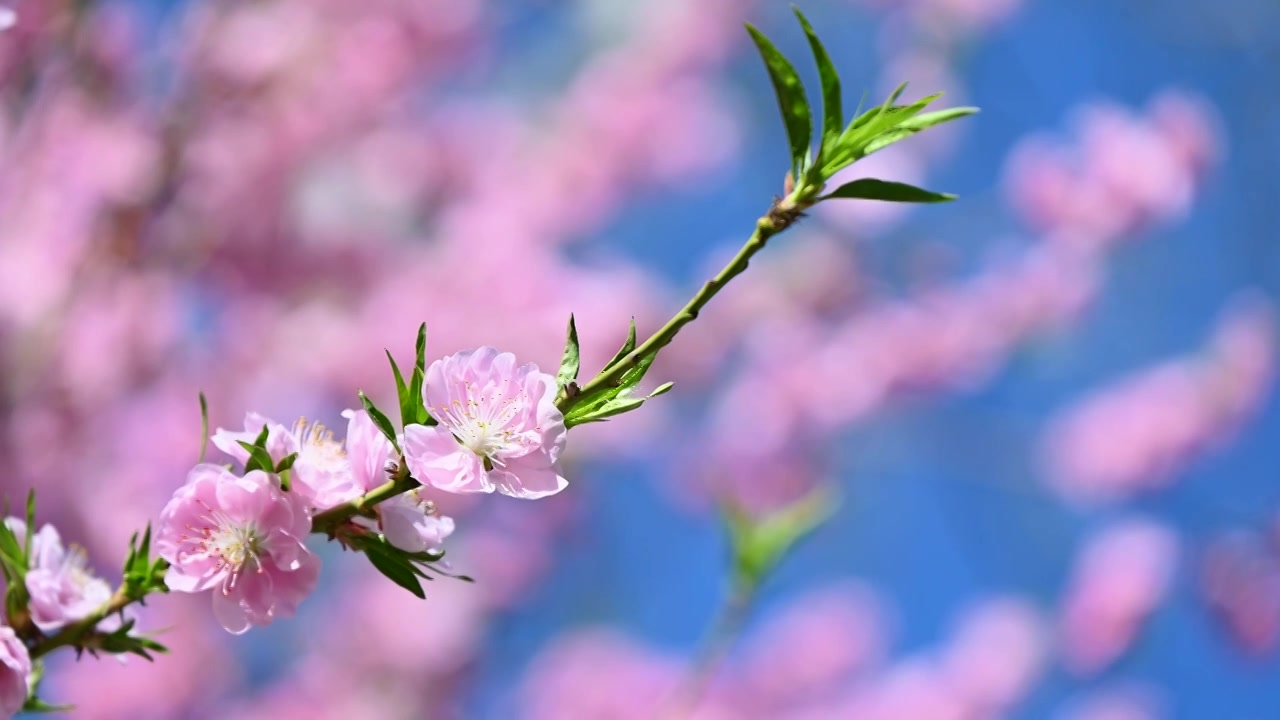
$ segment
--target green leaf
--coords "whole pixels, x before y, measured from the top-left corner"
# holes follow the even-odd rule
[[[281,489],[286,492],[291,491],[291,470],[297,459],[298,453],[294,452],[284,458],[280,462],[276,464],[275,471],[280,481]]]
[[[415,423],[417,415],[409,387],[397,364],[389,350],[384,350],[393,372],[393,377],[396,388],[402,422],[402,426]]]
[[[416,424],[433,425],[438,424],[426,408],[423,396],[423,389],[425,372],[426,332],[426,322],[419,325],[415,343],[415,356],[414,367],[407,390],[411,412],[405,412],[406,404],[402,397],[401,404],[402,425]]]
[[[424,372],[422,368],[415,367],[412,378],[410,382],[410,393],[412,397],[416,399],[415,410],[415,419],[412,421],[424,425],[436,425],[437,421],[431,416],[425,404],[425,400],[423,396]]]
[[[139,570],[146,571],[150,562],[150,548],[152,533],[151,523],[148,523],[145,529],[141,543],[138,548],[138,556]]]
[[[249,457],[245,464],[244,468],[245,474],[257,470],[261,470],[268,473],[272,473],[274,469],[274,463],[269,454],[263,446],[256,444],[250,444],[243,441],[237,441],[239,445],[249,453]]]
[[[580,354],[579,339],[573,314],[571,314],[568,323],[567,338],[557,379],[558,387],[563,388],[577,379],[580,367]]]
[[[797,6],[792,7],[807,37],[819,74],[822,87],[823,110],[822,148],[826,149],[840,134],[843,123],[843,115],[840,80],[828,53],[809,22]]]
[[[363,392],[359,390],[358,394],[363,406],[370,416],[374,423],[388,439],[398,453],[400,450],[394,427],[385,414],[381,412]]]
[[[835,149],[823,163],[822,172],[824,178],[829,178],[835,173],[862,158],[914,132],[899,133],[891,139],[877,141],[884,133],[897,132],[896,128],[912,119],[931,103],[940,97],[941,93],[928,96],[908,105],[899,106],[894,104],[907,87],[905,83],[898,87],[882,105],[855,117],[834,145]]]
[[[283,458],[275,465],[275,472],[279,473],[287,471],[291,469],[295,463],[298,457],[298,453],[294,452]]]
[[[360,544],[371,563],[378,571],[401,587],[409,591],[421,599],[425,599],[425,594],[412,563],[397,550],[377,538]]]
[[[262,429],[253,442],[253,446],[262,448],[265,450],[267,441],[269,437],[269,426],[265,423]]]
[[[918,131],[957,119],[979,113],[979,108],[963,106],[918,115],[899,123],[898,128]]]
[[[956,199],[955,195],[933,192],[903,183],[867,178],[862,178],[844,184],[832,192],[822,197],[823,200],[840,198],[876,200],[893,202],[926,203],[946,202]]]
[[[749,23],[746,27],[757,47],[770,75],[790,144],[793,176],[797,177],[807,169],[812,129],[811,113],[802,83],[794,67],[766,37]]]
[[[30,567],[30,555],[33,541],[36,510],[36,498],[34,488],[30,488],[28,494],[25,509],[25,531],[23,541],[23,561],[25,567]]]
[[[651,399],[669,392],[674,386],[674,382],[667,382],[657,387],[648,395],[646,399]]]
[[[628,336],[622,347],[609,362],[605,364],[602,372],[607,370],[616,365],[634,350],[637,344],[637,332],[634,316],[630,321]]]
[[[827,520],[833,512],[836,503],[830,492],[820,487],[810,492],[798,501],[762,518],[753,518],[734,505],[726,505],[724,514],[734,558],[735,574],[752,584],[758,583],[773,570],[791,548]]]
[[[21,712],[28,713],[55,713],[69,712],[75,709],[75,705],[55,705],[44,701],[33,695],[28,697],[21,708]]]
[[[419,327],[415,343],[415,369],[425,370],[426,331],[426,323],[422,322]]]
[[[6,577],[14,582],[10,584],[11,591],[14,586],[21,586],[28,566],[23,548],[14,532],[7,523],[0,521],[0,563],[3,567]]]
[[[209,433],[209,421],[207,400],[203,392],[199,392],[198,397],[201,414],[201,441],[200,450],[197,463],[203,463],[206,455]]]
[[[644,397],[635,397],[628,394],[634,389],[634,385],[613,393],[606,399],[591,403],[586,406],[576,406],[571,409],[565,420],[567,427],[588,423],[605,421],[611,418],[639,408],[645,401],[666,393],[674,386],[674,382],[666,382]]]

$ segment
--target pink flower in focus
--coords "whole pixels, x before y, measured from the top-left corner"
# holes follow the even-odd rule
[[[55,630],[65,624],[83,618],[110,600],[111,590],[106,582],[94,576],[88,568],[86,552],[81,547],[64,548],[58,532],[52,525],[46,524],[33,534],[31,552],[31,568],[26,575],[25,582],[30,598],[30,611],[33,622],[43,631]],[[26,531],[26,523],[11,516],[4,521],[21,540]]]
[[[367,489],[354,475],[353,464],[342,444],[324,425],[299,419],[291,429],[255,413],[247,413],[245,420],[245,432],[234,432],[219,428],[211,438],[216,447],[243,464],[249,455],[237,441],[252,443],[265,425],[268,429],[267,449],[273,461],[277,462],[293,452],[298,455],[291,472],[292,485],[295,491],[306,499],[311,508],[322,510],[350,500]],[[362,475],[361,480],[369,480],[369,475]]]
[[[421,552],[438,549],[446,538],[454,532],[455,524],[452,518],[440,515],[431,503],[423,500],[416,489],[387,500],[378,506],[380,524],[387,541],[392,545],[408,552]]]
[[[1101,670],[1125,652],[1137,636],[1142,624],[1164,598],[1174,571],[1178,552],[1178,540],[1170,529],[1148,520],[1131,520],[1120,525],[1109,528],[1089,541],[1078,558],[1060,619],[1061,648],[1065,663],[1072,672],[1087,674]]]
[[[172,565],[164,579],[171,590],[182,592],[213,590],[214,613],[227,632],[243,634],[251,625],[266,625],[277,617],[292,617],[299,603],[316,587],[320,562],[303,544],[311,526],[304,499],[295,493],[280,491],[273,476],[255,470],[240,479],[221,466],[198,464],[162,511],[156,539],[157,553]]]
[[[27,697],[29,679],[32,669],[32,663],[27,650],[12,628],[0,625],[0,702],[0,715],[11,718],[20,711]]]
[[[392,445],[385,435],[378,429],[366,411],[347,409],[341,415],[349,420],[346,441],[346,453],[354,486],[362,493],[374,489],[388,480],[387,467],[392,457]]]
[[[515,356],[486,346],[439,359],[427,369],[423,393],[426,405],[439,424],[435,426],[411,425],[405,429],[404,451],[410,469],[419,481],[449,492],[499,492],[517,498],[534,499],[557,493],[568,484],[560,473],[559,458],[567,439],[563,416],[553,403],[557,389],[555,378],[539,371],[533,363],[516,367]]]
[[[432,503],[425,501],[416,489],[387,500],[377,506],[378,526],[392,545],[409,552],[420,552],[438,548],[454,529],[454,520],[439,514]],[[392,444],[374,424],[366,411],[346,410],[343,414],[349,421],[346,443],[354,484],[360,493],[371,490],[387,480],[386,467],[392,456]]]

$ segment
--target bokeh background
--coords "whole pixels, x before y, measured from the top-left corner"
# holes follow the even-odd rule
[[[233,638],[217,628],[204,597],[158,597],[142,614],[174,651],[154,663],[59,659],[44,685],[49,700],[76,702],[75,718],[652,718],[684,674],[723,594],[728,562],[715,500],[728,497],[763,513],[824,484],[842,498],[835,513],[770,579],[695,717],[909,720],[1206,718],[1251,720],[1280,717],[1280,408],[1273,391],[1279,270],[1280,4],[1267,0],[806,0],[802,3],[841,69],[851,107],[866,88],[873,103],[904,79],[914,96],[945,89],[944,104],[979,104],[983,114],[896,145],[850,171],[960,193],[962,201],[939,207],[825,206],[773,244],[662,357],[650,376],[678,388],[634,415],[572,433],[570,489],[553,499],[439,498],[460,527],[448,545],[453,566],[479,582],[435,581],[424,603],[374,575],[363,559],[324,545],[322,586],[296,619]],[[817,83],[787,5],[773,0],[225,0],[9,0],[18,22],[0,36],[0,479],[11,499],[38,487],[40,510],[114,582],[129,534],[154,516],[195,459],[199,444],[198,390],[209,396],[214,424],[237,428],[245,411],[340,424],[359,387],[387,404],[391,386],[382,348],[407,356],[419,321],[429,324],[429,356],[487,343],[553,368],[569,312],[576,312],[588,371],[613,354],[632,315],[650,332],[735,249],[781,185],[787,148],[767,78],[740,25],[755,22]]]

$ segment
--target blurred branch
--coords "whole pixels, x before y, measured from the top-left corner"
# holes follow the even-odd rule
[[[741,630],[760,583],[736,572],[731,585],[697,652],[696,658],[680,685],[657,715],[660,720],[678,720],[692,715],[722,666]]]

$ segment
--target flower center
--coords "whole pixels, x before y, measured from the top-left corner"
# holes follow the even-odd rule
[[[448,405],[434,408],[433,414],[441,425],[448,429],[461,444],[476,455],[485,460],[486,469],[492,469],[492,465],[498,456],[526,444],[527,440],[508,428],[517,414],[518,406],[516,397],[499,398],[495,392],[486,398],[482,393],[477,397],[473,383],[458,383],[458,399],[453,399]]]
[[[350,465],[343,444],[335,439],[333,433],[319,423],[309,424],[304,417],[296,423],[293,429],[294,434],[298,441],[298,460],[319,473],[341,474],[350,472]]]
[[[64,556],[62,570],[65,577],[69,578],[74,586],[79,589],[84,589],[90,581],[94,579],[93,575],[89,571],[86,551],[81,547],[73,545],[67,551]]]
[[[220,556],[225,563],[235,572],[240,570],[251,559],[256,560],[261,553],[260,538],[256,529],[251,525],[231,525],[221,527],[210,537],[210,548],[213,553]]]

